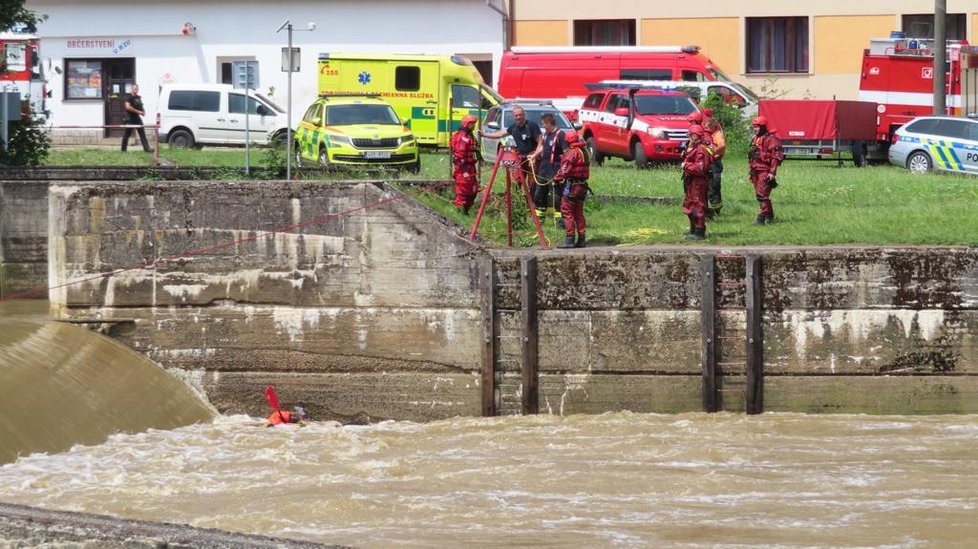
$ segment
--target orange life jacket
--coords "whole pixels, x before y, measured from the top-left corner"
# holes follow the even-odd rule
[[[298,420],[293,420],[293,416],[292,412],[283,410],[279,412],[273,412],[268,418],[267,422],[267,426],[272,426],[281,424],[296,423]]]

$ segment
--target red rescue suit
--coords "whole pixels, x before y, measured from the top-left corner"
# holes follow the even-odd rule
[[[586,235],[586,222],[584,214],[584,204],[588,191],[589,168],[590,164],[589,159],[584,151],[585,143],[575,142],[563,154],[558,171],[554,177],[554,181],[565,182],[561,207],[567,237],[572,237],[576,234],[580,236]]]
[[[771,222],[774,217],[773,207],[770,198],[771,191],[777,183],[773,184],[778,164],[783,159],[781,141],[774,131],[766,131],[754,137],[749,152],[749,175],[760,209],[758,216],[758,222]]]
[[[454,203],[456,207],[462,208],[467,212],[472,205],[478,191],[478,182],[476,166],[477,143],[470,129],[462,128],[454,133],[451,140],[452,160],[454,167],[453,175],[455,183],[455,198]]]
[[[705,231],[706,223],[708,180],[711,161],[711,153],[705,144],[701,142],[688,147],[682,166],[685,191],[685,197],[683,205],[683,212],[690,218],[690,226]]]

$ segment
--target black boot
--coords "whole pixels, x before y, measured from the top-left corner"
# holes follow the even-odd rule
[[[584,248],[586,245],[586,238],[584,233],[582,233],[577,235],[577,239],[574,247],[577,248]]]
[[[768,224],[772,224],[774,221],[775,217],[773,212],[770,213],[766,215],[765,223]]]
[[[696,223],[695,218],[691,216],[689,219],[689,228],[688,232],[685,233],[685,236],[691,236],[695,234],[696,232]]]
[[[758,215],[754,223],[754,225],[763,225],[766,223],[766,219],[767,219],[765,215]]]
[[[575,247],[575,241],[574,236],[567,236],[564,243],[557,246],[557,248],[562,249],[567,249]]]
[[[705,239],[705,228],[694,228],[692,233],[686,238],[689,240],[701,240]]]

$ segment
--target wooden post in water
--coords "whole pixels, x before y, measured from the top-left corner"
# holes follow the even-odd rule
[[[719,412],[717,384],[716,343],[716,294],[715,257],[711,253],[703,256],[701,261],[702,285],[702,305],[701,312],[702,334],[703,409],[707,412]]]
[[[521,282],[522,358],[522,414],[527,415],[538,413],[538,333],[537,310],[537,261],[535,257],[521,259]]]
[[[494,299],[496,283],[495,278],[495,262],[491,256],[487,256],[480,263],[480,305],[482,317],[482,333],[483,337],[482,360],[482,415],[488,417],[496,415],[495,394],[495,367],[496,357],[495,316],[495,304]]]
[[[762,265],[761,256],[751,255],[746,258],[746,293],[747,353],[745,398],[747,414],[758,414],[763,412],[763,331],[762,327],[763,313],[762,278]]]

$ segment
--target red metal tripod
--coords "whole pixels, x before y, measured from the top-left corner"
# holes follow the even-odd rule
[[[475,239],[483,214],[492,195],[492,187],[500,165],[505,168],[506,187],[505,194],[507,225],[508,245],[513,246],[512,190],[513,172],[521,169],[521,157],[512,147],[504,147],[499,150],[488,182],[483,192],[483,198],[470,235],[470,241]],[[547,249],[547,242],[534,206],[525,174],[516,178],[516,181],[521,189],[525,198],[529,212],[533,220],[542,248]]]

